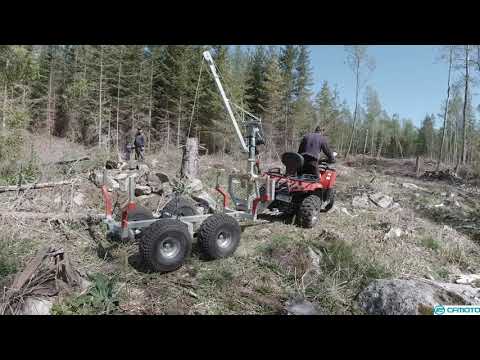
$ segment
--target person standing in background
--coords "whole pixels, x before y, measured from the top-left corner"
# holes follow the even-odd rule
[[[135,159],[143,161],[144,157],[145,139],[141,128],[138,128],[134,143],[135,151]]]

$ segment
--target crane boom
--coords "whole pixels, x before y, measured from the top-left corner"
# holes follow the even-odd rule
[[[212,57],[209,51],[203,52],[203,56],[209,66],[211,72],[213,76],[229,116],[233,124],[238,138],[241,144],[242,150],[245,152],[250,152],[246,144],[243,136],[234,115],[231,107],[230,102],[226,95],[219,77]]]

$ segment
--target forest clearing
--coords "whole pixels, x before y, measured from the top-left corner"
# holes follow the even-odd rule
[[[480,69],[480,47],[472,45],[441,47],[442,58],[447,64],[445,99],[439,113],[441,128],[435,128],[435,115],[427,115],[419,127],[410,120],[384,111],[377,92],[366,83],[376,64],[365,46],[344,47],[356,94],[352,110],[326,82],[313,97],[309,46],[256,47],[247,51],[240,47],[213,46],[206,57],[206,46],[51,46],[1,46],[2,128],[0,135],[0,314],[91,315],[95,314],[270,315],[432,315],[439,305],[480,305],[480,132],[471,95]],[[320,169],[320,175],[308,177],[298,169],[303,136],[321,129],[338,158],[333,166]],[[155,257],[177,258],[179,249],[148,247],[154,224],[164,222],[194,241],[179,264],[156,263]],[[239,243],[230,246],[232,234],[224,229],[218,235],[231,249],[220,254],[221,245],[209,244],[210,228],[224,216],[239,233]],[[145,130],[138,159],[125,159],[136,128]],[[231,195],[237,175],[242,189],[249,189],[244,203]],[[192,214],[178,213],[180,196],[192,205]],[[286,195],[277,188],[284,179],[291,181]],[[129,218],[130,205],[141,212]],[[199,230],[190,225],[200,216]],[[183,220],[189,231],[177,229]]]

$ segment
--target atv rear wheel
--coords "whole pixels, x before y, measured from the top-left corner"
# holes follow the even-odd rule
[[[199,214],[196,203],[186,197],[178,196],[169,201],[162,209],[162,218],[168,218],[174,216],[191,216]]]
[[[299,225],[304,228],[311,228],[315,226],[318,222],[321,208],[322,202],[321,198],[316,195],[309,195],[303,200],[299,207],[297,215]]]
[[[230,216],[225,214],[214,214],[205,220],[200,227],[198,234],[198,242],[201,253],[208,259],[210,260],[228,257],[234,253],[240,243],[241,229],[237,220]]]
[[[139,242],[139,251],[144,263],[152,270],[156,272],[168,272],[173,271],[181,267],[190,254],[192,246],[192,238],[188,230],[186,225],[179,220],[173,219],[160,219],[144,230]]]

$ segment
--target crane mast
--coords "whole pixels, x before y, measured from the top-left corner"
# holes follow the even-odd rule
[[[234,115],[231,107],[230,102],[226,95],[219,77],[212,57],[209,51],[204,51],[203,56],[207,63],[213,76],[227,111],[230,118],[234,126],[236,133],[241,145],[243,151],[248,153],[248,148],[246,144],[240,129]]]

